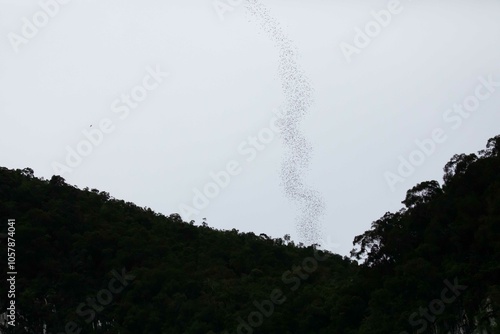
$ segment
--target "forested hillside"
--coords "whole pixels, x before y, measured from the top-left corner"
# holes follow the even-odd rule
[[[48,180],[36,178],[31,168],[13,170],[0,167],[0,258],[1,276],[0,310],[8,309],[7,250],[15,239],[16,276],[15,299],[15,328],[6,324],[12,317],[4,318],[2,333],[117,333],[125,334],[186,333],[194,334],[245,333],[307,334],[326,333],[350,334],[359,333],[499,333],[500,299],[500,135],[488,141],[486,149],[475,154],[455,154],[444,168],[444,182],[430,181],[420,183],[408,191],[403,203],[406,208],[394,213],[387,213],[372,224],[372,228],[354,239],[352,257],[348,258],[263,235],[219,230],[182,221],[178,214],[166,216],[111,197],[108,193],[94,189],[78,189],[57,175]],[[8,219],[15,219],[15,235],[9,235]],[[252,212],[242,208],[242,216]]]

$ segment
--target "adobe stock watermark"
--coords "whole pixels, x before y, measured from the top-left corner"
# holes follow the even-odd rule
[[[283,304],[287,299],[284,292],[279,288],[275,288],[269,293],[269,298],[261,301],[254,300],[253,304],[256,309],[248,315],[247,319],[237,318],[238,324],[236,331],[237,334],[252,334],[256,328],[260,326],[264,323],[265,319],[271,317],[274,313],[275,307]],[[287,270],[282,274],[281,279],[284,284],[289,286],[291,292],[296,291],[301,285],[303,281],[308,279],[311,274],[317,270],[319,266],[319,262],[323,262],[329,258],[330,254],[326,252],[319,254],[317,247],[313,245],[314,251],[313,256],[305,258],[300,265],[294,265],[291,270]],[[328,240],[322,248],[327,249],[338,248],[339,244],[335,243],[331,243],[329,236]]]
[[[33,14],[30,18],[24,17],[21,19],[22,23],[20,34],[13,32],[8,33],[7,37],[15,53],[18,53],[21,45],[26,45],[39,34],[40,30],[44,28],[49,24],[50,20],[57,16],[63,6],[72,1],[70,0],[42,0],[38,2],[40,9]]]
[[[212,3],[214,9],[218,16],[221,21],[224,21],[224,16],[227,11],[231,12],[235,10],[235,8],[241,6],[244,0],[214,0]]]
[[[378,37],[384,28],[388,27],[391,22],[392,22],[393,16],[400,14],[404,8],[399,0],[390,0],[388,3],[386,8],[379,11],[372,11],[371,15],[373,19],[369,21],[365,24],[363,29],[357,26],[354,28],[355,34],[352,41],[352,44],[343,41],[339,43],[339,47],[348,64],[352,62],[352,56],[355,54],[360,54],[362,50],[369,46],[374,39]]]
[[[436,128],[431,131],[431,136],[421,140],[416,138],[415,143],[416,148],[405,157],[398,156],[399,164],[395,172],[391,171],[385,171],[384,178],[393,193],[397,184],[402,183],[408,178],[413,175],[418,167],[423,165],[427,158],[436,152],[438,145],[443,144],[449,138],[444,128]],[[490,74],[486,79],[484,76],[478,77],[479,84],[475,88],[474,93],[464,98],[462,102],[454,104],[452,108],[445,110],[442,117],[444,122],[453,130],[459,129],[462,125],[464,120],[469,118],[472,114],[471,113],[479,109],[481,103],[490,98],[500,85],[500,81],[494,81],[493,75]]]
[[[232,177],[239,175],[243,171],[242,163],[237,160],[231,160],[225,164],[223,169],[216,172],[212,171],[209,174],[211,181],[207,182],[201,189],[197,188],[193,188],[193,196],[190,205],[183,203],[179,205],[180,215],[187,220],[193,215],[199,214],[201,210],[207,208],[212,200],[220,194],[221,190],[227,188],[231,181]],[[268,126],[261,129],[257,134],[248,136],[247,138],[238,144],[237,149],[238,154],[243,157],[246,163],[251,163],[258,157],[259,153],[266,149],[274,140],[280,130],[276,124],[278,118],[277,114],[278,110],[272,110],[276,114],[270,120]]]
[[[418,333],[424,332],[427,328],[429,323],[434,323],[436,317],[442,314],[446,308],[446,304],[451,304],[460,296],[462,291],[467,290],[467,286],[458,284],[458,279],[454,278],[453,284],[446,279],[443,281],[446,286],[441,292],[440,299],[435,299],[430,302],[427,307],[419,307],[418,312],[415,312],[410,315],[408,321],[412,327],[420,327],[415,331]],[[403,331],[399,334],[410,334],[406,331]]]
[[[66,156],[64,162],[54,161],[51,165],[55,175],[62,175],[68,173],[72,173],[74,169],[81,165],[85,157],[87,157],[92,153],[94,149],[102,144],[106,135],[110,134],[117,128],[111,118],[103,118],[98,122],[87,129],[81,131],[84,138],[72,147],[68,145],[66,147]],[[113,113],[117,114],[120,120],[125,120],[129,115],[131,110],[137,109],[140,105],[149,95],[153,91],[159,87],[170,74],[162,71],[158,64],[155,69],[150,66],[146,68],[146,74],[143,78],[142,83],[133,87],[128,93],[123,93],[111,103],[110,108]]]
[[[79,304],[75,311],[78,316],[82,317],[87,324],[91,323],[95,320],[96,314],[102,312],[106,306],[112,303],[116,295],[119,294],[137,277],[126,272],[125,268],[122,268],[121,273],[116,270],[112,270],[111,273],[113,277],[109,281],[106,289],[100,289],[95,296],[86,298],[86,301]],[[74,321],[67,322],[64,328],[66,332],[60,332],[55,334],[77,334],[81,333],[83,329]]]

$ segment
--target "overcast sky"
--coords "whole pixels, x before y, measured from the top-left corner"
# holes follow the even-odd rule
[[[280,72],[284,54],[274,32],[253,13],[247,1],[67,0],[52,1],[0,0],[0,165],[10,168],[33,168],[37,177],[63,176],[68,184],[107,191],[114,197],[169,215],[178,212],[187,221],[193,219],[199,225],[205,216],[210,226],[278,237],[290,234],[295,241],[308,241],[300,222],[306,209],[287,195],[283,169],[295,155],[303,166],[298,182],[315,193],[324,205],[314,223],[328,249],[347,256],[353,240],[386,212],[399,210],[407,190],[423,180],[442,180],[442,168],[454,153],[472,153],[484,148],[487,139],[500,133],[500,1],[419,1],[269,0],[262,3],[294,51],[294,60],[310,90],[308,109],[296,122],[307,143],[310,159],[291,150],[290,140],[284,140],[285,117],[291,96],[285,88],[289,79]]]

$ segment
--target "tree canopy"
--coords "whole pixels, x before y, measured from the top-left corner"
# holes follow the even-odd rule
[[[95,189],[79,189],[55,174],[50,180],[35,177],[31,168],[12,170],[0,167],[0,243],[2,250],[0,267],[7,268],[7,219],[16,218],[16,327],[9,327],[0,320],[0,333],[119,333],[123,334],[186,333],[214,334],[231,333],[361,333],[499,333],[500,297],[500,135],[488,141],[486,149],[474,154],[456,154],[444,167],[443,183],[434,180],[422,182],[408,190],[401,211],[386,214],[372,223],[371,229],[354,238],[351,259],[292,242],[289,235],[275,239],[266,236],[211,228],[205,221],[200,227],[185,221],[177,214],[164,215],[112,197],[109,193]],[[2,270],[0,308],[6,310],[8,283]]]

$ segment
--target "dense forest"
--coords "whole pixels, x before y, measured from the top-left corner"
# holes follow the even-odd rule
[[[457,154],[445,165],[443,182],[433,181],[423,182],[408,190],[401,211],[386,214],[371,225],[371,229],[354,238],[351,258],[322,251],[315,245],[296,244],[287,237],[274,239],[262,234],[217,230],[204,223],[200,226],[182,220],[178,214],[166,216],[112,197],[107,192],[69,185],[61,176],[54,176],[49,180],[35,177],[31,168],[12,170],[0,168],[0,263],[1,271],[0,310],[9,310],[9,284],[7,248],[15,245],[16,270],[15,295],[15,311],[4,313],[0,321],[0,333],[110,333],[133,334],[179,333],[200,334],[238,333],[303,334],[330,333],[344,334],[475,333],[500,333],[500,135],[488,141],[485,149],[475,154]],[[15,234],[9,230],[9,219],[15,219]]]

